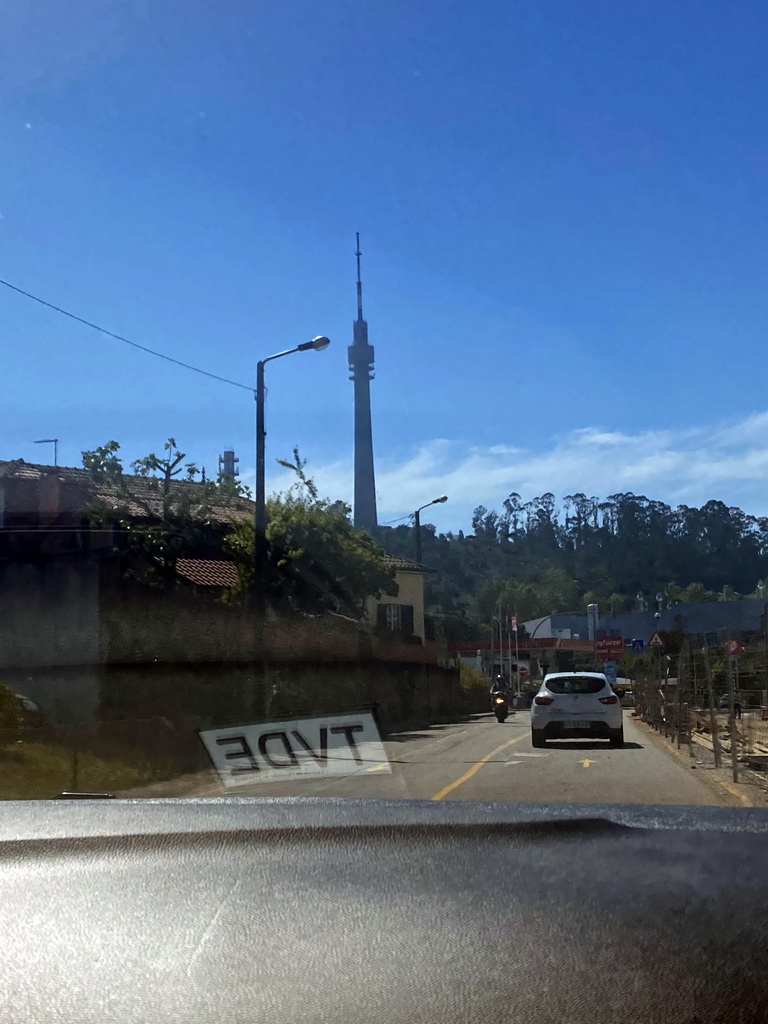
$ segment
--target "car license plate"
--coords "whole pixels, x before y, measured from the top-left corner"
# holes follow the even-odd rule
[[[576,730],[584,728],[584,723],[577,721],[566,721],[562,723],[564,729],[569,730]]]

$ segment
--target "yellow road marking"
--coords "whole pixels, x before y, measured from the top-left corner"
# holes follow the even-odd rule
[[[478,761],[461,776],[453,782],[444,787],[431,797],[432,801],[437,801],[441,800],[477,773],[483,765],[487,763],[502,751],[526,738],[527,733],[524,733],[504,743]]]
[[[366,770],[369,772],[373,772],[383,770],[389,767],[389,762],[385,762],[378,765],[371,767]]]
[[[590,766],[591,764],[596,763],[596,762],[587,758],[585,758],[579,762],[582,766],[586,768]]]

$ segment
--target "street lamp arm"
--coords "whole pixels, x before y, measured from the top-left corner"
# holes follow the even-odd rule
[[[269,362],[287,355],[292,354],[300,350],[297,345],[296,347],[276,353],[264,359],[259,361],[259,365],[264,365]]]
[[[259,361],[257,365],[263,367],[266,363],[290,354],[311,350],[322,351],[330,345],[330,340],[324,336],[318,336],[308,342],[302,343],[294,347],[274,354]]]
[[[422,506],[413,513],[415,515],[419,514],[420,512],[434,504],[443,503],[447,502],[447,496],[444,495],[429,502]]]

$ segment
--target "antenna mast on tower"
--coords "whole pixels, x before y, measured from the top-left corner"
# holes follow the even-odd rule
[[[353,343],[348,349],[350,377],[354,386],[354,526],[369,531],[377,526],[377,515],[372,437],[370,394],[370,382],[373,378],[374,349],[368,342],[368,326],[363,317],[360,236],[356,233],[357,297],[357,317],[353,325]]]

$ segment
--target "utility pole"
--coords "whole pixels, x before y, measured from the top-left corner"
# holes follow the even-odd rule
[[[706,680],[709,711],[710,727],[712,737],[714,758],[716,767],[720,768],[722,764],[722,755],[715,707],[714,692],[708,648],[706,644],[706,635],[705,638],[705,644],[702,650],[704,661],[705,676]]]
[[[520,680],[519,649],[518,614],[515,609],[514,616],[515,652],[516,672],[516,687],[517,695],[519,698],[521,693]]]
[[[266,586],[267,576],[266,553],[267,549],[266,536],[266,527],[267,523],[265,497],[265,380],[264,375],[265,361],[258,361],[257,367],[256,408],[256,474],[254,522],[254,555],[255,595],[258,615],[263,617],[266,607]]]
[[[729,724],[731,755],[732,777],[734,782],[738,782],[738,755],[736,729],[735,706],[735,697],[732,658],[728,655],[728,674],[729,696]]]

